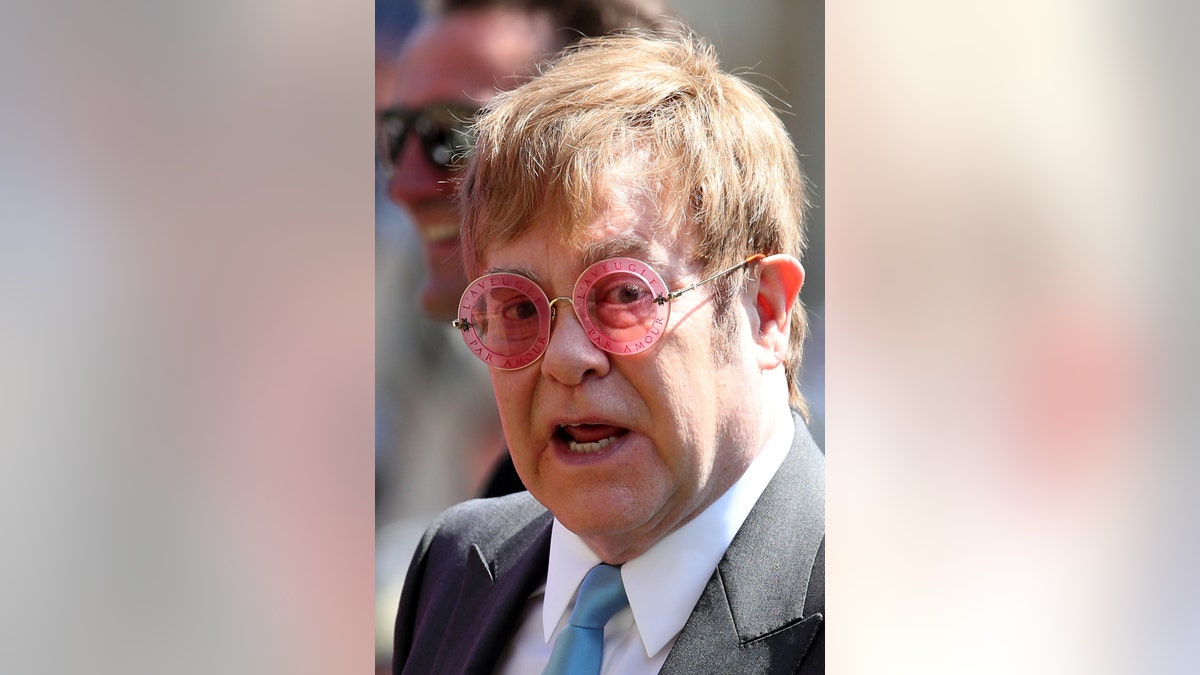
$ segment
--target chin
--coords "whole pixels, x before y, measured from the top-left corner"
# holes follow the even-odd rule
[[[446,293],[440,292],[437,288],[426,285],[419,294],[419,302],[422,311],[426,317],[434,321],[443,321],[448,323],[457,317],[457,305],[462,293],[452,297]]]
[[[565,501],[558,501],[555,507],[548,506],[562,524],[576,534],[585,538],[615,538],[620,537],[642,526],[647,520],[646,514],[635,504],[630,503],[627,495],[602,495],[593,493],[588,495],[574,494]]]

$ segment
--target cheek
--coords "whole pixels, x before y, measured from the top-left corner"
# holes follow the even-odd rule
[[[528,435],[531,421],[531,409],[533,393],[532,384],[520,376],[524,371],[492,371],[493,388],[506,438],[511,442]]]
[[[649,402],[657,417],[656,426],[662,423],[670,425],[664,430],[670,433],[686,435],[702,433],[711,416],[706,409],[713,396],[714,379],[719,376],[711,369],[692,364],[679,366],[661,373],[656,382],[643,388]]]
[[[734,383],[722,382],[732,374],[712,367],[702,368],[694,366],[671,368],[663,371],[653,386],[647,384],[641,389],[654,416],[655,440],[660,458],[672,480],[689,485],[705,485],[712,479],[714,472],[720,472],[716,454],[720,446],[721,428],[728,413],[723,407],[739,404],[733,401],[722,403],[721,391]]]
[[[651,415],[654,439],[658,454],[669,472],[674,475],[691,472],[696,460],[694,455],[699,447],[705,447],[704,439],[708,433],[713,415],[705,410],[704,402],[711,400],[707,378],[692,378],[690,369],[681,367],[656,373],[654,378],[640,381],[636,385]]]

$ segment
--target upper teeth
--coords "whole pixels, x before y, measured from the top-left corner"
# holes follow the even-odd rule
[[[451,241],[457,239],[459,235],[459,225],[456,223],[443,223],[439,224],[427,226],[420,232],[427,243],[439,243]]]
[[[582,453],[590,453],[599,451],[606,447],[614,441],[616,437],[607,437],[594,442],[579,443],[567,437],[567,447],[571,452]]]

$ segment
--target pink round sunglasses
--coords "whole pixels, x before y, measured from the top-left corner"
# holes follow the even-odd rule
[[[464,292],[460,301],[460,317],[452,321],[452,325],[460,330],[469,349],[482,361],[495,368],[509,370],[524,368],[538,360],[546,350],[557,305],[561,300],[571,304],[590,341],[597,347],[609,353],[625,355],[643,352],[655,344],[666,328],[670,312],[670,302],[689,291],[764,258],[764,254],[756,254],[737,264],[681,289],[668,291],[662,277],[647,264],[637,259],[622,257],[606,259],[589,266],[576,280],[572,296],[549,298],[540,286],[525,276],[508,272],[487,274],[473,281]]]

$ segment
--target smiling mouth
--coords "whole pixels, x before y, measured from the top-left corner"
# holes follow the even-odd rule
[[[590,454],[597,453],[605,449],[620,437],[628,433],[628,429],[610,425],[586,424],[570,424],[558,427],[556,434],[570,452],[578,454]]]
[[[420,235],[424,242],[430,244],[440,244],[453,242],[458,240],[459,234],[459,225],[456,223],[442,223],[419,228]]]

